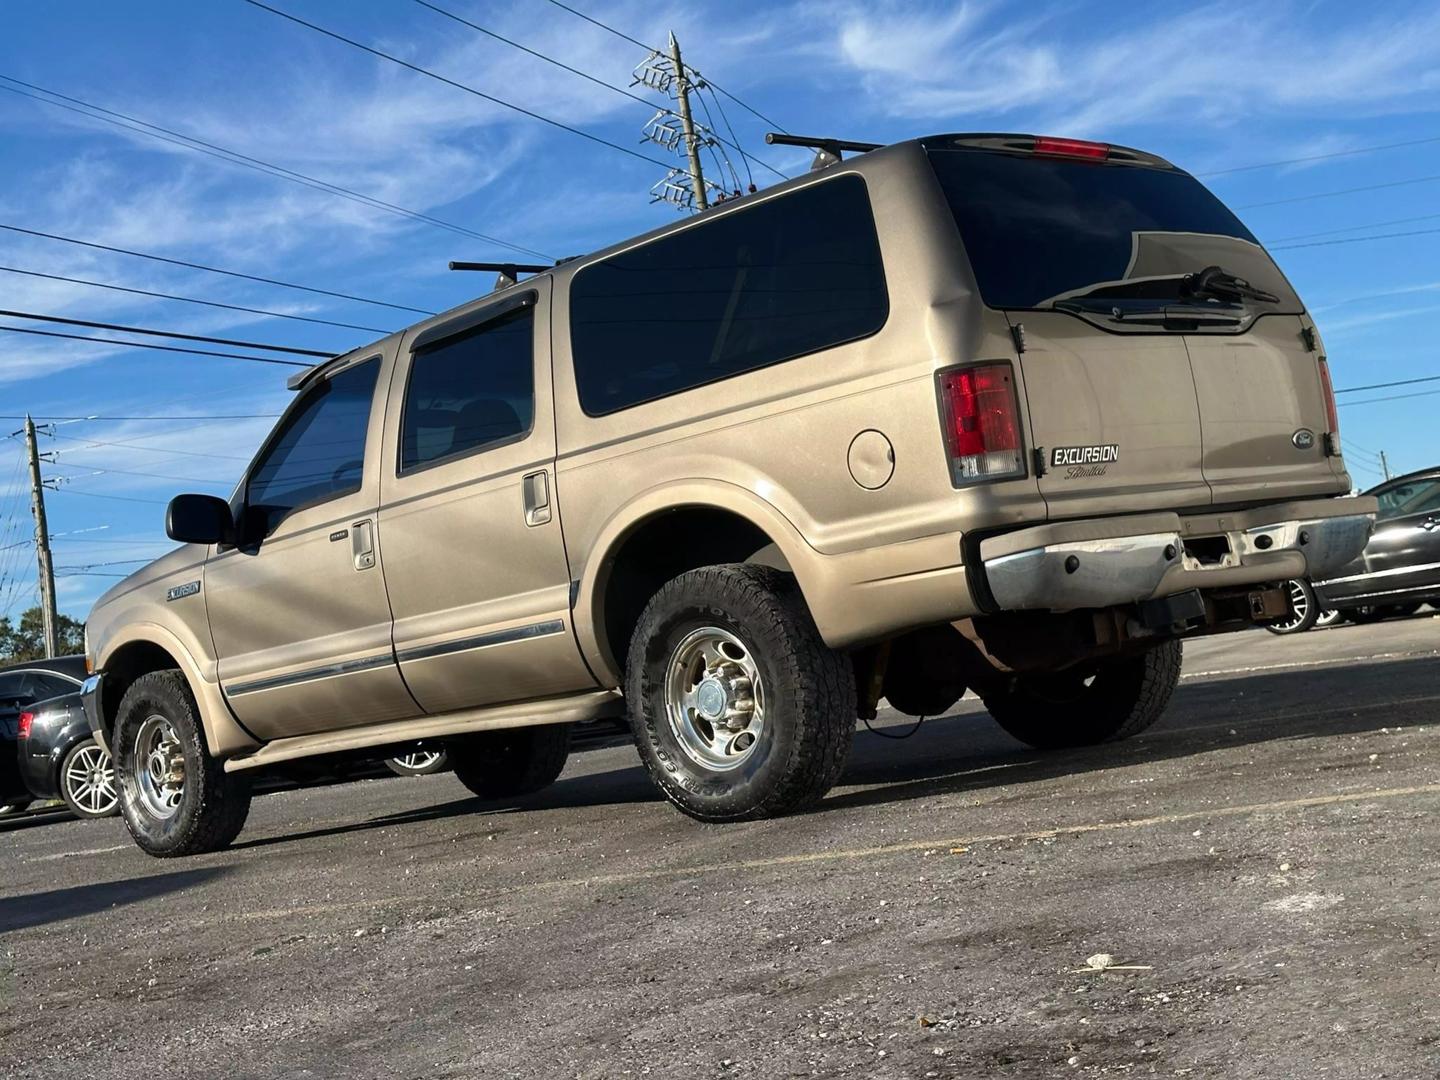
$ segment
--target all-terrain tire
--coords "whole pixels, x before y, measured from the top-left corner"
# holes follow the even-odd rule
[[[983,701],[993,718],[1011,736],[1038,749],[1057,749],[1092,745],[1128,738],[1150,727],[1161,716],[1178,684],[1182,662],[1182,645],[1173,639],[1140,655],[1110,662],[1089,673],[1077,672],[1061,676],[1023,676],[1009,690],[983,695]]]
[[[472,793],[483,799],[513,798],[529,794],[549,786],[561,775],[568,756],[570,743],[570,724],[522,727],[485,732],[449,743],[447,747],[448,758],[455,775]]]
[[[181,671],[165,670],[142,675],[129,687],[120,703],[112,743],[122,816],[133,839],[142,850],[155,857],[180,857],[219,850],[229,845],[243,828],[252,798],[248,778],[224,772],[222,764],[208,751],[195,700]],[[147,719],[158,716],[168,723],[179,745],[184,775],[181,795],[171,817],[160,817],[150,810],[140,794],[138,770],[148,767],[146,762],[137,761],[136,740]]]
[[[625,690],[631,724],[641,760],[654,783],[679,810],[700,821],[722,822],[773,817],[802,810],[818,802],[840,778],[852,743],[858,711],[852,663],[824,643],[792,575],[773,568],[748,564],[709,566],[677,576],[660,589],[644,608],[629,647]],[[722,770],[708,767],[683,746],[667,700],[668,677],[676,651],[688,635],[707,627],[718,628],[745,643],[763,686],[763,726],[741,764]]]

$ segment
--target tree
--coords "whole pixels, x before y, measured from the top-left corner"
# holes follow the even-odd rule
[[[43,614],[38,605],[22,613],[17,627],[8,616],[0,617],[0,663],[7,664],[44,658]],[[62,613],[58,616],[57,635],[57,655],[77,654],[84,650],[84,624]]]

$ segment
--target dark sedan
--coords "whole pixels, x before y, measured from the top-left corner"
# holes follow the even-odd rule
[[[21,714],[39,702],[77,691],[86,674],[83,656],[70,656],[13,664],[0,670],[0,812],[22,808],[36,799],[23,781],[19,766],[17,742]]]
[[[1374,533],[1360,556],[1329,579],[1313,584],[1320,607],[1362,617],[1399,614],[1414,610],[1423,603],[1440,601],[1440,465],[1393,479],[1365,493],[1378,497],[1379,509]]]
[[[83,819],[107,817],[118,813],[118,799],[113,766],[109,753],[95,740],[83,711],[80,695],[75,693],[34,704],[20,715],[18,747],[18,761],[24,782],[34,796],[45,799],[61,798],[74,815]]]

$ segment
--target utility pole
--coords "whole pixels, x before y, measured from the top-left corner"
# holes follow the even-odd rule
[[[1385,480],[1390,480],[1391,476],[1385,452],[1383,450],[1379,452],[1379,457]]]
[[[56,605],[53,566],[50,547],[35,426],[31,417],[27,414],[24,427],[32,492],[32,511],[35,522],[35,540],[42,613],[45,655],[49,658],[56,656],[58,617]]]
[[[692,187],[697,206],[703,211],[709,204],[703,176],[699,148],[699,141],[693,121],[689,97],[691,86],[683,64],[679,43],[672,31],[669,36],[670,54],[677,81],[677,94]]]

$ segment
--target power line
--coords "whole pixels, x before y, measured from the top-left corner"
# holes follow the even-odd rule
[[[75,477],[50,477],[53,481],[62,482],[94,476],[113,474],[221,487],[232,487],[231,482],[200,478],[122,469],[111,467],[104,467]],[[83,467],[85,463],[76,463],[76,465]]]
[[[308,323],[389,335],[390,330],[317,318],[154,291],[0,265],[0,271],[37,278],[76,284],[130,294],[207,306],[220,309]]]
[[[1383,189],[1387,189],[1423,183],[1440,181],[1440,175],[1427,176],[1310,194],[1249,204],[1243,204],[1235,208],[1241,210],[1281,205]]]
[[[128,341],[52,331],[6,326],[0,326],[0,331],[47,337],[160,351],[243,360],[277,365],[305,367],[313,366],[301,362],[247,355]]]
[[[256,0],[243,0],[248,4],[360,50],[500,106],[648,163],[668,168],[666,163],[594,134],[479,90],[383,51]]]
[[[1203,177],[1210,177],[1319,161],[1364,154],[1392,149],[1409,147],[1440,142],[1440,135],[1418,139],[1331,152],[1282,160],[1239,166],[1197,174]]]
[[[339,354],[335,353],[232,339],[157,330],[153,329],[12,310],[0,309],[0,316],[136,334],[247,348],[330,359]]]
[[[283,281],[210,266],[206,265],[54,234],[8,224],[0,223],[0,229],[18,233],[182,267],[305,292],[425,315],[434,315],[434,311],[328,290]]]
[[[657,53],[662,51],[617,29],[558,0],[548,0],[552,4],[593,25],[648,51]],[[704,80],[717,91],[729,98],[764,122],[784,133],[788,133],[786,128],[765,116],[712,80]]]
[[[1396,238],[1401,238],[1440,233],[1440,227],[1431,229],[1414,230],[1358,237],[1322,240],[1291,244],[1267,245],[1268,250],[1272,251],[1289,250],[1346,244]]]
[[[1410,385],[1440,381],[1440,376],[1425,377],[1372,384],[1335,390],[1335,395]]]
[[[193,420],[228,420],[265,418],[271,420],[281,414],[197,414],[173,416],[119,416],[92,414],[83,416],[49,415],[32,414],[32,418],[39,422],[71,422],[94,421],[102,422],[147,421],[175,422]],[[0,414],[0,420],[23,420],[26,414]]]
[[[1432,396],[1440,394],[1440,390],[1433,390],[1407,394],[1392,395],[1355,401],[1338,402],[1340,407],[1384,402]]]
[[[199,457],[248,462],[249,458],[240,456],[188,450],[180,450],[162,447],[151,447],[143,445],[137,440],[126,441],[89,439],[53,433],[51,437],[69,442],[82,443],[80,447],[64,448],[57,452],[103,446],[112,447],[119,447],[136,451],[169,455]],[[145,436],[150,439],[155,436]]]
[[[425,0],[413,0],[419,5],[503,43],[630,99],[651,109],[655,109],[672,116],[679,116],[675,111],[622,87],[599,78],[548,55],[531,48]],[[730,147],[742,155],[747,161],[753,160],[783,179],[789,179],[788,175],[759,158],[751,155],[736,142],[726,142]],[[726,141],[716,132],[716,138]]]
[[[379,209],[526,254],[549,258],[544,253],[358,192],[179,132],[5,75],[0,73],[0,79],[61,100],[55,101],[9,86],[0,86],[3,90],[141,134],[236,165],[301,184],[372,208]]]
[[[1322,231],[1276,238],[1272,241],[1266,242],[1276,244],[1361,231],[1373,228],[1379,228],[1422,221],[1427,221],[1440,218],[1440,214],[1428,214],[1414,217],[1410,217]]]
[[[59,494],[84,496],[89,497],[154,505],[169,505],[166,501],[114,495],[62,487],[54,490]]]

